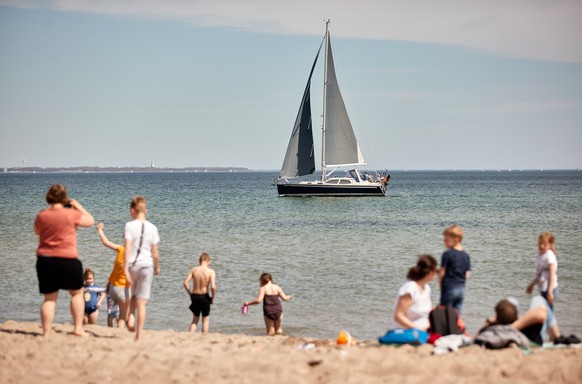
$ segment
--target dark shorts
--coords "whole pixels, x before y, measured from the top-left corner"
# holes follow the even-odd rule
[[[83,269],[81,261],[78,259],[38,256],[36,266],[37,274],[39,282],[39,290],[41,294],[47,294],[56,292],[60,290],[78,290],[83,288]]]
[[[211,299],[210,294],[191,294],[191,304],[189,308],[196,317],[199,317],[202,313],[202,317],[208,317],[210,313]]]
[[[539,345],[543,345],[542,330],[543,324],[535,324],[530,326],[529,326],[520,331],[529,339],[529,340]]]

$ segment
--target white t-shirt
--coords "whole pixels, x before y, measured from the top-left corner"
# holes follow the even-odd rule
[[[410,321],[414,323],[415,327],[422,330],[426,330],[430,327],[429,316],[431,309],[432,311],[431,288],[427,283],[422,291],[416,282],[408,280],[399,289],[394,310],[396,310],[400,297],[409,294],[412,299],[412,303],[408,309],[406,316]],[[392,328],[401,328],[405,326],[394,321]]]
[[[124,239],[131,241],[130,255],[125,255],[128,259],[129,267],[136,266],[144,267],[153,266],[153,260],[151,250],[153,245],[157,245],[160,241],[158,230],[155,225],[148,221],[134,220],[126,223],[124,231]],[[140,254],[136,261],[137,252],[140,247],[140,239],[142,235],[142,226],[143,228],[143,237]]]
[[[558,287],[557,274],[557,266],[558,268],[557,258],[555,254],[552,250],[548,250],[543,254],[538,254],[536,266],[537,266],[538,285],[540,292],[547,292],[549,284],[550,275],[549,266],[553,264],[555,267],[556,274],[555,272],[554,288]]]

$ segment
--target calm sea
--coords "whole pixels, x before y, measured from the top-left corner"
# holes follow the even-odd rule
[[[158,173],[106,174],[0,174],[0,320],[38,321],[41,297],[38,293],[35,265],[36,237],[31,230],[37,211],[45,208],[44,195],[51,184],[62,183],[68,185],[70,196],[77,199],[104,224],[106,233],[113,242],[121,242],[123,225],[129,219],[128,202],[134,194],[143,194],[148,198],[150,218],[159,228],[162,240],[160,245],[162,274],[155,279],[146,328],[187,331],[190,321],[189,300],[181,283],[201,251],[210,252],[218,278],[218,293],[211,317],[211,331],[231,333],[264,334],[261,307],[252,307],[248,316],[240,315],[240,303],[257,295],[259,274],[267,270],[294,300],[284,305],[286,332],[294,335],[333,338],[339,330],[346,329],[359,339],[371,339],[384,333],[390,324],[395,293],[419,253],[431,253],[439,258],[443,250],[441,235],[444,227],[456,222],[466,229],[465,246],[472,258],[473,276],[467,287],[464,317],[470,331],[474,332],[492,312],[492,308],[499,299],[509,295],[517,297],[523,311],[529,300],[524,291],[535,272],[536,238],[541,231],[550,230],[556,234],[559,265],[558,269],[560,292],[556,306],[559,323],[564,333],[582,333],[582,172],[572,171],[505,172],[393,172],[388,197],[381,198],[278,198],[271,183],[276,173]],[[96,270],[97,284],[106,285],[115,254],[102,246],[94,228],[79,230],[79,250],[83,264]],[[57,309],[57,322],[70,322],[67,293],[62,292]],[[438,287],[433,282],[433,303],[437,300]],[[98,321],[105,325],[106,316],[103,310]]]

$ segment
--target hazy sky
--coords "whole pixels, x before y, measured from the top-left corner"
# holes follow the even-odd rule
[[[25,158],[27,166],[148,166],[153,159],[157,166],[241,166],[256,169],[280,168],[310,68],[325,29],[323,18],[330,18],[336,68],[343,95],[365,158],[372,168],[413,169],[582,168],[582,1],[509,0],[499,1],[268,1],[104,0],[17,1],[0,0],[0,163],[18,167]],[[312,103],[316,145],[320,151],[322,65],[313,78]]]

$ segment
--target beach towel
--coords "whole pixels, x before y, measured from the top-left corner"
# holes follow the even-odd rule
[[[390,330],[383,336],[378,338],[378,341],[382,344],[400,345],[405,344],[417,345],[421,345],[426,343],[429,337],[428,332],[417,329],[393,329],[395,330]]]
[[[475,344],[480,345],[488,349],[502,349],[514,344],[522,348],[529,348],[529,340],[524,334],[514,328],[510,325],[494,325],[487,328],[475,337],[474,342]]]

